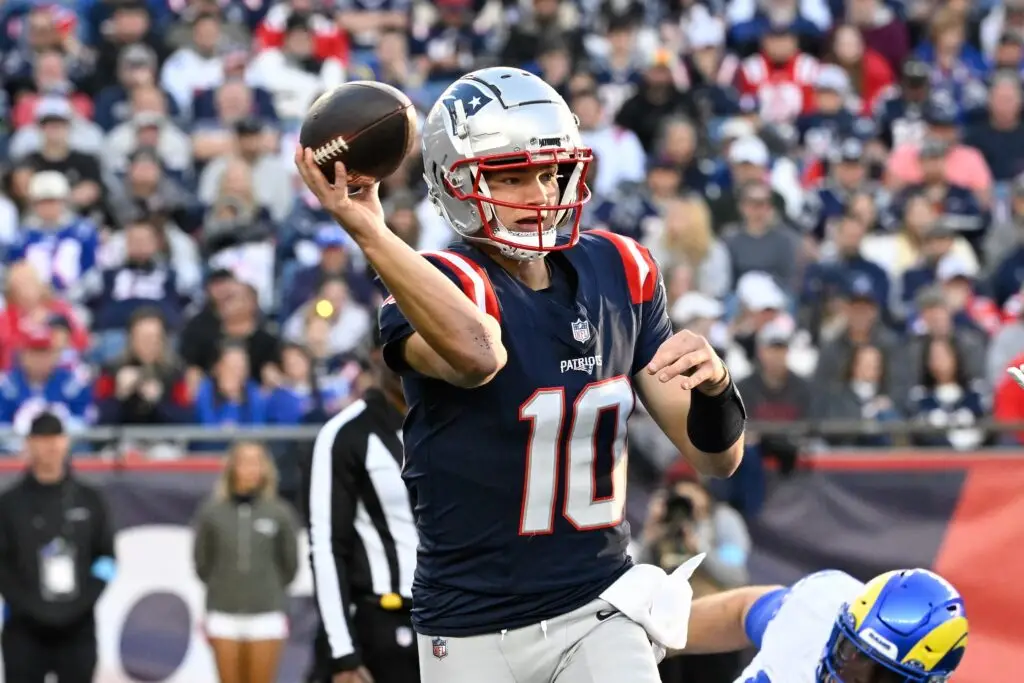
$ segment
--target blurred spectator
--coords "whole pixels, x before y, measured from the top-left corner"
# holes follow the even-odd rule
[[[138,310],[155,308],[159,313],[164,325],[174,333],[182,327],[184,308],[189,298],[179,285],[177,274],[163,255],[162,231],[148,218],[139,218],[125,227],[125,258],[123,262],[96,272],[87,285],[86,298],[93,312],[92,327],[98,336],[96,354],[103,363],[124,352],[130,321]]]
[[[194,560],[196,573],[206,588],[206,610],[204,628],[213,649],[220,680],[253,683],[271,683],[276,680],[280,656],[289,631],[286,609],[286,590],[296,576],[298,565],[297,537],[299,525],[293,510],[278,497],[276,469],[263,446],[254,442],[238,442],[229,451],[221,479],[212,498],[197,514],[195,522]]]
[[[217,359],[209,375],[200,381],[195,398],[196,423],[213,427],[257,426],[267,424],[267,409],[266,398],[257,381],[248,378],[250,359],[245,347],[234,342],[226,342],[217,349]],[[193,450],[199,452],[219,452],[227,445],[208,442],[193,444]]]
[[[83,118],[75,112],[67,98],[61,95],[49,95],[40,99],[34,109],[33,121],[19,127],[9,140],[7,151],[11,158],[21,158],[39,150],[44,143],[41,122],[59,119],[69,121],[68,143],[71,148],[87,154],[100,154],[103,144],[103,130],[87,118]]]
[[[95,267],[99,240],[96,226],[76,213],[70,204],[71,188],[67,178],[58,171],[41,171],[32,176],[28,189],[28,196],[32,206],[22,222],[19,238],[6,254],[9,261],[25,260],[33,267],[42,279],[49,282],[56,292],[68,294],[73,300],[80,291],[82,279]]]
[[[595,91],[583,91],[574,96],[571,103],[574,112],[580,119],[580,129],[584,144],[591,148],[597,158],[614,159],[614,163],[598,165],[596,174],[592,170],[590,176],[590,188],[599,196],[609,195],[621,184],[625,182],[639,183],[644,179],[646,162],[644,150],[634,133],[606,121],[601,101]]]
[[[332,55],[325,58],[318,57],[315,52],[314,19],[307,14],[293,13],[287,18],[282,46],[270,48],[259,53],[248,67],[247,82],[253,86],[262,88],[272,94],[275,111],[283,122],[299,123],[313,101],[320,94],[345,81],[345,70],[341,61]]]
[[[261,205],[254,185],[253,170],[243,159],[230,157],[222,175],[214,202],[207,209],[203,227],[201,247],[211,267],[229,269],[255,289],[262,308],[269,309],[277,300],[275,282],[276,249],[273,243],[275,227],[265,206]]]
[[[737,88],[741,96],[749,100],[756,109],[762,121],[769,124],[793,123],[800,115],[813,111],[814,102],[813,87],[819,65],[815,57],[801,51],[799,37],[800,26],[787,20],[769,20],[760,35],[760,51],[744,60],[737,75]]]
[[[244,161],[249,166],[253,182],[253,191],[275,221],[285,220],[294,203],[295,193],[289,177],[289,171],[273,147],[274,137],[268,133],[263,122],[254,116],[238,121],[235,126],[238,157],[222,156],[215,159],[205,167],[198,181],[198,198],[205,206],[213,205],[216,201],[225,172],[231,163],[238,160]]]
[[[160,74],[160,87],[172,96],[181,111],[191,111],[192,105],[193,93],[219,85],[223,80],[223,54],[226,48],[222,35],[222,18],[215,12],[203,12],[197,14],[192,20],[191,44],[179,49],[169,56],[162,66]]]
[[[127,323],[127,343],[123,353],[104,369],[97,381],[95,390],[100,424],[115,425],[133,425],[186,423],[191,417],[191,397],[184,380],[182,364],[168,343],[167,332],[160,310],[153,308],[140,308],[133,313]]]
[[[1022,98],[1020,76],[1017,72],[1005,72],[994,75],[988,94],[988,118],[968,131],[964,143],[980,151],[996,182],[1011,180],[1024,172],[1024,124],[1021,120]]]
[[[886,361],[882,353],[877,347],[867,345],[855,346],[850,355],[849,364],[839,382],[826,393],[819,416],[826,419],[841,420],[862,420],[870,424],[890,422],[900,419],[896,401],[890,395],[889,381],[886,375]],[[869,447],[890,446],[893,440],[886,434],[870,434],[870,427],[859,429],[853,434],[827,437],[830,444]]]
[[[374,288],[367,274],[354,266],[352,251],[354,247],[348,235],[338,225],[326,225],[316,233],[315,243],[319,250],[319,258],[317,263],[297,271],[292,278],[289,286],[283,295],[280,310],[282,317],[286,319],[313,297],[326,280],[339,278],[344,280],[353,299],[363,305],[369,304],[373,296]],[[390,221],[394,230],[395,217],[393,213]]]
[[[313,318],[322,318],[329,326],[327,346],[330,355],[335,356],[352,351],[363,341],[370,330],[371,319],[367,311],[351,299],[348,287],[341,278],[331,277],[324,280],[317,291],[315,298],[311,299],[296,311],[283,327],[284,340],[297,344],[307,343],[307,326]]]
[[[789,369],[787,359],[795,334],[795,326],[790,318],[783,316],[766,323],[756,334],[756,362],[754,374],[738,382],[738,388],[742,394],[751,420],[784,423],[810,419],[814,413],[813,392],[810,384]],[[796,461],[799,447],[796,441],[786,436],[764,435],[747,436],[752,445],[759,443],[763,456],[775,458],[781,462],[784,470],[791,470]]]
[[[158,215],[166,217],[179,229],[190,232],[196,227],[195,222],[192,198],[183,185],[168,174],[163,166],[158,152],[153,147],[138,147],[129,155],[126,172],[123,178],[111,182],[109,198],[109,209],[114,227],[120,228],[136,220],[139,215],[154,216]]]
[[[165,168],[180,174],[190,168],[192,162],[188,137],[169,119],[166,95],[155,86],[141,85],[132,90],[129,96],[129,113],[125,117],[125,121],[115,126],[106,139],[104,154],[105,165],[114,172],[123,172],[134,152],[141,147],[154,150]]]
[[[107,132],[129,119],[132,112],[131,102],[134,91],[139,88],[151,88],[157,86],[157,57],[151,46],[144,44],[135,44],[122,48],[116,64],[117,82],[103,87],[96,96],[96,122]],[[177,102],[167,94],[160,91],[164,95],[165,109],[172,118],[181,114]]]
[[[693,100],[680,90],[676,83],[671,69],[672,59],[665,51],[659,51],[653,55],[643,73],[635,95],[624,102],[614,118],[615,124],[634,133],[647,153],[651,155],[655,150],[655,145],[662,121],[667,117],[673,115],[682,115],[694,121],[701,120]],[[538,0],[538,4],[551,2],[551,0]]]
[[[652,253],[666,271],[679,264],[685,264],[694,270],[693,289],[716,298],[726,297],[733,283],[729,252],[723,243],[716,238],[712,230],[710,212],[707,205],[699,195],[689,195],[683,198],[668,202],[664,207],[663,230],[659,241],[650,245]]]
[[[723,241],[728,250],[733,268],[733,277],[735,282],[746,273],[756,271],[769,273],[784,289],[794,286],[797,272],[799,243],[797,235],[787,226],[782,224],[773,207],[771,191],[766,183],[754,181],[741,187],[738,194],[740,204],[741,220],[738,226],[724,235]]]
[[[752,135],[745,135],[737,138],[729,144],[725,153],[728,164],[722,184],[726,187],[723,191],[717,188],[710,195],[711,200],[710,205],[716,234],[720,234],[729,225],[740,222],[743,217],[740,205],[743,201],[740,195],[742,187],[752,183],[767,183],[770,158],[768,149],[762,140]],[[770,202],[778,217],[784,217],[786,213],[786,202],[782,195],[770,187]]]
[[[845,103],[855,115],[868,116],[874,111],[879,97],[893,86],[895,79],[893,66],[881,53],[866,45],[860,31],[854,25],[846,24],[836,27],[831,38],[830,60],[842,68],[845,72],[852,87],[851,99]],[[850,5],[865,4],[863,0],[854,0]]]
[[[247,378],[273,386],[280,374],[280,341],[266,327],[261,317],[254,290],[236,279],[228,271],[212,273],[208,283],[209,303],[187,323],[180,339],[180,354],[191,370],[194,377],[211,371],[217,365],[223,344],[242,344],[247,353],[248,371]]]
[[[87,216],[100,207],[104,193],[100,166],[95,156],[72,149],[70,138],[70,122],[57,107],[48,108],[44,107],[37,116],[37,123],[41,136],[41,143],[38,150],[24,156],[24,162],[32,166],[37,172],[46,171],[54,171],[62,173],[66,178],[70,186],[70,201],[74,208]]]
[[[928,147],[929,153],[934,158],[941,156],[943,163],[945,182],[969,189],[983,206],[987,206],[991,199],[993,181],[991,172],[984,158],[977,149],[959,143],[958,116],[955,105],[947,100],[933,99],[924,106],[923,115],[927,127],[926,137],[932,144]],[[894,148],[886,167],[886,184],[893,191],[899,190],[909,185],[923,182],[925,174],[922,162],[923,138],[902,144]]]
[[[930,338],[924,343],[922,364],[924,369],[921,384],[911,391],[911,408],[915,416],[923,422],[934,427],[950,427],[949,431],[944,434],[915,436],[915,442],[919,445],[939,445],[964,450],[979,447],[985,439],[984,431],[974,428],[975,423],[984,416],[986,409],[981,395],[973,383],[962,359],[962,351],[950,339]]]
[[[313,366],[313,360],[308,350],[298,344],[285,344],[282,348],[282,377],[276,388],[269,394],[267,409],[268,419],[275,424],[321,424],[341,409],[349,395],[348,386],[341,387],[329,381],[324,385],[320,384],[329,377],[320,378]]]
[[[79,353],[84,353],[90,344],[88,331],[70,306],[54,294],[48,284],[44,283],[31,265],[23,261],[12,265],[6,272],[6,288],[4,294],[4,305],[0,313],[0,369],[6,371],[12,368],[16,355],[25,348],[30,337],[56,319],[66,322],[69,330],[69,346]]]
[[[0,423],[14,429],[16,433],[25,434],[31,421],[44,411],[53,412],[63,421],[69,431],[79,431],[94,421],[93,391],[91,374],[88,369],[80,366],[74,369],[61,368],[53,334],[49,327],[41,327],[28,333],[12,369],[0,382]]]
[[[577,63],[585,54],[583,39],[583,33],[579,28],[578,8],[572,3],[563,3],[556,0],[530,0],[517,6],[512,6],[506,18],[511,29],[500,53],[500,62],[504,64],[513,64],[524,65],[535,61],[545,45],[564,45],[572,63]]]

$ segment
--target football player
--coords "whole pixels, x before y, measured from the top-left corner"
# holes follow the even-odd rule
[[[344,165],[337,164],[335,185],[329,185],[309,149],[295,151],[300,174],[328,212],[349,232],[390,292],[379,314],[386,362],[402,375],[409,411],[404,427],[405,478],[414,507],[420,536],[412,610],[424,683],[620,683],[658,683],[653,642],[668,647],[686,632],[654,616],[678,583],[656,600],[643,566],[633,566],[626,549],[629,531],[623,515],[626,492],[626,425],[638,393],[652,417],[699,472],[728,477],[741,462],[746,412],[728,372],[705,338],[686,331],[673,334],[658,266],[643,245],[606,231],[579,232],[581,212],[590,195],[586,182],[592,152],[582,146],[577,120],[558,93],[541,79],[520,69],[497,67],[469,73],[450,86],[428,114],[421,135],[429,200],[462,239],[445,251],[418,254],[387,229],[375,186],[348,192]]]
[[[960,664],[967,644],[968,624],[961,595],[946,580],[925,568],[887,572],[864,584],[841,571],[831,570],[811,574],[790,587],[746,587],[694,600],[690,614],[690,634],[684,653],[695,654],[734,651],[754,645],[759,652],[734,683],[944,683]]]

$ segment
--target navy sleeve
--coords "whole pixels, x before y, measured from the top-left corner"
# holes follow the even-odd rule
[[[483,271],[464,256],[450,252],[432,252],[421,254],[444,274],[472,300],[489,313],[497,317],[496,299]],[[401,374],[409,374],[413,372],[404,359],[404,343],[415,331],[400,309],[393,297],[387,296],[380,308],[378,318],[383,357],[385,362],[392,370]]]
[[[631,374],[634,375],[643,369],[652,359],[660,346],[673,335],[673,328],[667,310],[667,300],[665,286],[661,270],[651,256],[650,261],[654,264],[654,268],[649,277],[654,278],[653,294],[649,301],[639,303],[639,324],[637,341],[635,346],[633,364]]]

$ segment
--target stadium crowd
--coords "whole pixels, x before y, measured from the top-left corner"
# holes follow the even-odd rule
[[[0,220],[4,299],[0,320],[0,422],[22,430],[45,404],[61,411],[70,426],[196,423],[205,425],[318,423],[360,394],[366,343],[380,295],[357,250],[301,185],[290,160],[303,114],[317,94],[348,79],[377,79],[401,87],[424,112],[457,75],[477,67],[503,63],[535,71],[565,94],[595,155],[585,226],[624,233],[645,243],[662,263],[674,323],[704,332],[728,361],[755,420],[848,419],[923,421],[950,431],[914,438],[914,444],[967,448],[1006,439],[973,428],[982,417],[1024,420],[1024,403],[1003,370],[1024,360],[1024,129],[1020,83],[1024,68],[1024,1],[958,0],[435,0],[278,0],[7,0],[0,13],[0,77],[4,86]],[[391,227],[419,249],[442,248],[453,236],[426,201],[417,155],[381,187]],[[830,439],[835,444],[888,445],[885,435],[855,434]]]

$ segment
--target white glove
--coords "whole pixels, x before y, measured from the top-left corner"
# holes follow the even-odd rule
[[[1010,366],[1007,371],[1016,383],[1024,390],[1024,363],[1021,366],[1017,367]]]

